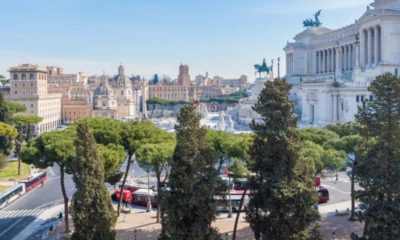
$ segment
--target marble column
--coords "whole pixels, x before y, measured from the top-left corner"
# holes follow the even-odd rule
[[[379,62],[379,56],[378,58],[379,54],[379,30],[377,25],[374,29],[374,63],[376,66]]]
[[[340,77],[341,68],[340,63],[340,57],[341,59],[340,55],[341,55],[340,51],[340,47],[336,47],[335,56],[335,78],[337,81]]]
[[[325,56],[325,60],[324,69],[325,71],[323,72],[328,73],[328,50],[324,50]]]
[[[368,29],[364,29],[363,32],[363,51],[364,56],[363,59],[363,67],[366,68],[368,67],[369,61],[369,48],[368,37],[369,39]]]
[[[361,59],[360,52],[360,42],[356,41],[353,45],[354,59],[354,65],[353,69],[352,78],[353,81],[357,81],[361,79],[361,75],[360,60]]]
[[[319,58],[320,63],[319,67],[320,71],[320,73],[323,73],[323,51],[319,51],[320,53],[320,58],[319,56],[320,60]]]
[[[374,58],[373,53],[374,55],[373,42],[373,32],[372,28],[369,28],[368,31],[368,66],[371,67],[374,61],[373,60]]]
[[[316,68],[316,72],[318,75],[319,71],[319,52],[317,51],[315,52],[315,56],[316,62],[315,60]]]

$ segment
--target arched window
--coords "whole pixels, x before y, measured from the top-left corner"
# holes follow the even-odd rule
[[[34,80],[34,75],[35,74],[31,73],[29,78],[30,80]]]
[[[21,80],[26,80],[26,75],[27,74],[23,73],[21,78],[23,79]]]
[[[18,80],[18,74],[15,73],[13,77],[14,80]]]

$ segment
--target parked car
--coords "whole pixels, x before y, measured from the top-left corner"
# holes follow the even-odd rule
[[[317,190],[319,199],[319,203],[325,203],[329,201],[329,192],[326,188],[322,187],[321,187],[317,188]]]

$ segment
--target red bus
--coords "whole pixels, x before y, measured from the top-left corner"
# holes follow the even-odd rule
[[[125,202],[130,202],[132,199],[132,192],[130,190],[124,189],[122,193],[122,200]],[[117,189],[112,196],[112,199],[116,201],[119,201],[120,197],[120,189]]]
[[[150,193],[150,199],[152,207],[153,208],[157,208],[157,200],[156,202],[157,193],[150,189],[151,190],[145,189],[140,189],[132,193],[133,195],[132,200],[132,204],[135,205],[143,206],[147,206],[149,193]]]
[[[25,184],[25,186],[26,192],[27,192],[31,190],[39,185],[43,183],[47,180],[47,174],[45,171],[36,174],[30,177],[24,179],[18,182]]]

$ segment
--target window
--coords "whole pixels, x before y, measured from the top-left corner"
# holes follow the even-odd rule
[[[14,74],[13,78],[14,80],[18,80],[18,75],[16,74]]]
[[[34,106],[34,104],[31,104],[32,109]]]
[[[15,95],[17,95],[17,91],[15,89]]]
[[[125,95],[123,93],[125,92],[121,91],[121,95]]]
[[[344,111],[344,105],[345,104],[341,103],[341,110]]]
[[[31,79],[29,80],[34,80],[34,75],[35,74],[31,73],[29,78]]]
[[[22,80],[26,80],[26,74],[24,72],[22,75]]]
[[[369,97],[369,101],[371,101],[371,103],[374,99],[373,95],[370,95]]]
[[[25,83],[23,83],[23,87],[25,87]]]
[[[364,96],[362,94],[361,98],[361,102],[364,102]]]
[[[30,86],[33,87],[33,83],[31,83]]]
[[[15,83],[14,86],[17,87],[17,83]]]

